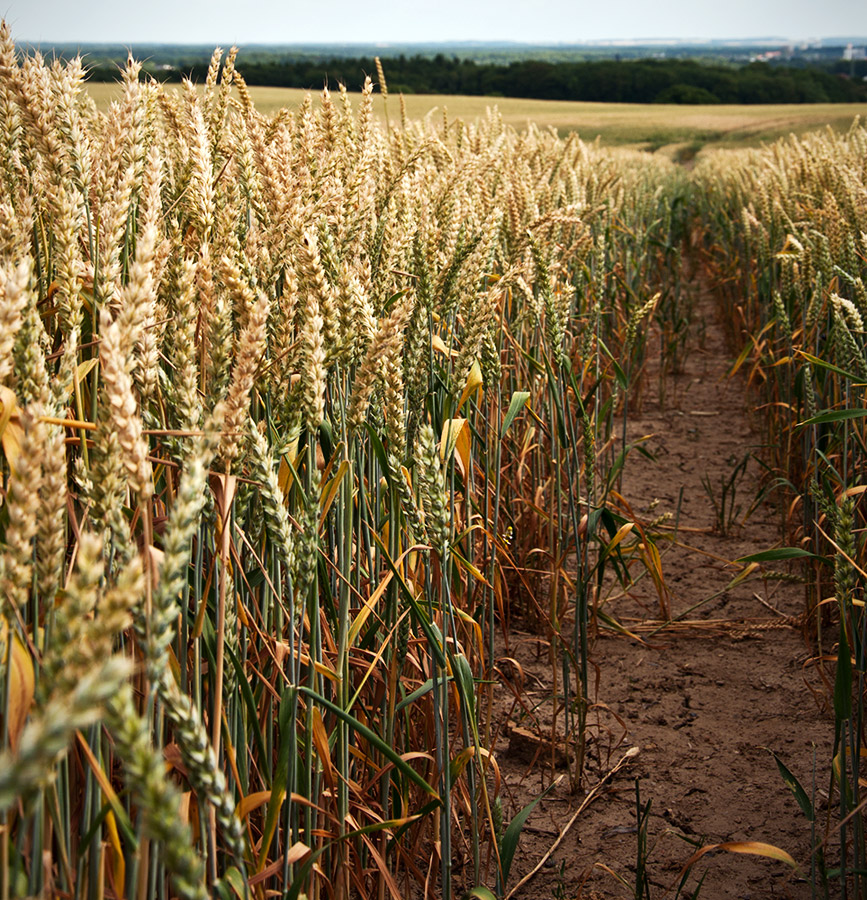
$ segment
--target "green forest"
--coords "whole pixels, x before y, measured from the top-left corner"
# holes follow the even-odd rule
[[[392,92],[514,97],[537,99],[636,103],[729,104],[844,103],[867,101],[867,64],[861,62],[848,73],[837,73],[814,67],[793,67],[756,63],[740,66],[684,60],[609,60],[570,62],[523,60],[493,65],[439,54],[433,57],[403,55],[386,60],[386,76]],[[247,84],[319,90],[323,85],[345,84],[350,90],[360,89],[367,74],[375,78],[375,58],[281,59],[266,55],[244,56],[243,69]],[[164,82],[188,77],[201,82],[207,75],[208,58],[192,62],[188,56],[174,64],[152,64],[144,70]],[[117,64],[103,59],[91,69],[90,78],[100,81],[116,80],[119,72]]]

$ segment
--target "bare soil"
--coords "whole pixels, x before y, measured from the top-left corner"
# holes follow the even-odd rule
[[[762,841],[786,850],[809,874],[811,846],[810,825],[784,784],[769,750],[775,751],[810,792],[815,762],[818,806],[826,796],[834,723],[809,662],[812,653],[797,620],[806,605],[802,584],[751,579],[724,591],[739,569],[729,561],[773,546],[779,537],[780,512],[769,501],[740,523],[759,487],[755,460],[737,482],[740,515],[724,534],[702,480],[706,476],[719,496],[721,479],[729,479],[735,466],[760,444],[745,382],[727,376],[732,361],[712,299],[704,296],[695,310],[701,339],[691,351],[681,372],[660,382],[651,362],[643,408],[629,418],[630,440],[653,434],[647,443],[655,462],[633,453],[626,467],[622,494],[646,518],[680,508],[678,539],[659,542],[672,615],[722,591],[721,595],[688,614],[678,626],[650,636],[646,622],[660,618],[658,597],[647,577],[627,596],[611,600],[606,610],[640,635],[638,641],[604,630],[595,641],[593,657],[598,679],[591,696],[590,741],[586,783],[572,794],[566,776],[535,809],[524,830],[509,881],[510,888],[535,867],[561,835],[589,790],[603,779],[631,747],[639,750],[603,786],[566,832],[557,849],[515,898],[618,898],[635,896],[638,845],[636,779],[642,804],[652,801],[647,828],[646,871],[650,897],[676,897],[680,871],[699,845],[733,841]],[[548,728],[544,704],[551,691],[552,671],[544,635],[528,623],[510,633],[508,654],[521,664],[525,701],[539,703],[536,720],[506,704],[497,756],[505,783],[505,821],[566,770],[548,742],[531,737]],[[756,900],[811,897],[808,881],[777,860],[717,851],[697,862],[681,897],[693,897],[702,877],[701,897]],[[511,738],[507,718],[519,726]]]

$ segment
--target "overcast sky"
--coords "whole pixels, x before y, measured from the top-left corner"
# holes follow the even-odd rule
[[[592,40],[656,38],[741,38],[775,36],[794,39],[847,35],[867,35],[867,0],[617,0],[368,0],[141,0],[6,0],[5,15],[16,41],[43,44],[68,41],[137,43],[141,42],[230,44],[324,42],[407,42],[469,40],[571,43]]]

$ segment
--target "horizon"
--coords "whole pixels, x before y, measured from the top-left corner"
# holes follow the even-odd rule
[[[776,35],[739,38],[716,37],[652,38],[602,38],[580,41],[524,41],[512,39],[492,40],[461,39],[447,40],[332,41],[324,40],[292,41],[248,41],[243,43],[243,47],[268,48],[324,47],[395,48],[419,47],[430,48],[438,47],[521,48],[551,48],[564,49],[590,47],[712,46],[717,45],[736,47],[761,46],[813,46],[821,44],[836,46],[851,42],[867,42],[866,34],[831,34],[819,37],[787,37]],[[15,37],[16,42],[37,47],[41,45],[54,46],[84,45],[93,47],[106,46],[122,46],[215,47],[214,41],[192,40],[177,41],[165,40],[141,40],[129,42],[117,39],[95,40],[81,40],[73,39],[32,41],[25,37]],[[217,45],[229,46],[232,42],[218,41]]]

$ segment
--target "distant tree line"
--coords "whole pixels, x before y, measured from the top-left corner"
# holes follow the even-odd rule
[[[867,83],[861,78],[810,67],[790,67],[757,63],[739,66],[683,60],[608,60],[575,62],[515,61],[508,64],[486,64],[439,54],[433,57],[402,55],[385,60],[385,72],[390,92],[451,94],[607,102],[703,104],[759,104],[867,102]],[[248,84],[320,90],[325,83],[335,89],[339,82],[356,91],[368,73],[375,80],[374,58],[316,60],[255,58],[239,61],[239,66]],[[149,72],[161,80],[178,80],[185,75],[199,82],[206,77],[208,61],[205,57],[182,68],[162,66]],[[103,61],[91,70],[93,80],[116,80],[117,66]]]

